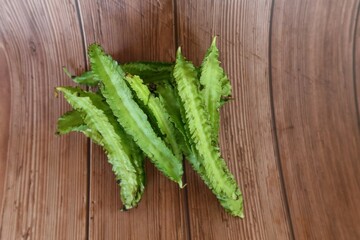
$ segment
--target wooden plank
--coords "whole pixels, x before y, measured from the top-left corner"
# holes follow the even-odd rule
[[[283,168],[286,188],[295,235],[296,239],[360,239],[360,177],[360,134],[357,123],[353,84],[353,41],[357,9],[359,2],[354,0],[344,1],[311,0],[297,1],[276,0],[273,14],[272,51],[271,57],[273,90],[276,125],[280,148],[280,157]]]
[[[64,74],[61,67],[66,64],[70,69],[79,71],[84,68],[84,62],[81,39],[74,3],[70,1],[66,3],[55,1],[2,1],[0,12],[0,76],[1,80],[0,107],[0,239],[84,239],[86,231],[87,150],[86,140],[78,135],[62,137],[55,137],[56,120],[68,107],[63,99],[56,99],[54,95],[54,87],[70,83],[69,79]]]
[[[194,1],[177,1],[177,21],[179,42],[186,56],[197,64],[201,62],[205,52],[211,41],[212,36],[219,35],[218,42],[224,67],[229,75],[233,86],[233,94],[234,100],[225,106],[221,113],[222,120],[221,129],[221,148],[223,155],[241,187],[244,193],[245,209],[245,219],[241,220],[230,216],[220,207],[216,199],[190,167],[187,168],[187,182],[191,235],[192,239],[289,239],[291,235],[284,197],[281,187],[272,122],[270,98],[268,53],[271,1],[262,0],[236,1],[208,1],[204,0]]]
[[[147,164],[147,188],[139,207],[127,212],[120,212],[121,205],[118,188],[116,185],[113,173],[102,151],[94,145],[91,151],[91,178],[90,239],[187,239],[186,210],[184,204],[185,191],[180,190],[176,184],[171,182],[161,175],[151,164]],[[84,21],[84,28],[87,43],[98,42],[102,44],[106,51],[122,62],[127,61],[146,60],[169,61],[174,60],[174,38],[172,0],[149,1],[133,0],[123,1],[90,1],[80,1],[81,10]]]

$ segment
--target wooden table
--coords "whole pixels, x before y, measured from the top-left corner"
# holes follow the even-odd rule
[[[353,0],[151,0],[93,0],[43,1],[1,0],[0,21],[0,239],[206,239],[360,239],[360,118],[359,114],[360,82],[360,46],[359,1]],[[221,144],[223,155],[244,192],[246,216],[244,220],[234,218],[225,213],[214,197],[187,163],[185,177],[188,186],[182,190],[162,176],[151,164],[147,164],[148,183],[145,195],[138,209],[122,213],[118,189],[109,165],[101,149],[90,142],[80,134],[72,134],[62,137],[55,136],[56,119],[70,107],[62,98],[55,98],[53,89],[57,86],[73,84],[62,71],[62,66],[67,66],[73,73],[81,73],[90,66],[86,57],[86,45],[97,41],[120,62],[140,60],[173,61],[176,47],[181,45],[186,56],[199,64],[213,35],[219,35],[218,41],[223,65],[232,80],[234,100],[222,109]]]

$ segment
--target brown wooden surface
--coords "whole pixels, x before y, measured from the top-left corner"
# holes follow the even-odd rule
[[[357,120],[353,81],[353,45],[358,1],[316,1],[310,0],[300,1],[290,0],[275,1],[273,16],[271,53],[274,106],[280,153],[291,218],[295,236],[300,239],[360,239],[360,174],[360,133]]]
[[[54,1],[10,1],[2,0],[0,13],[0,239],[264,239],[360,239],[360,124],[359,107],[360,81],[360,45],[359,1],[299,0],[197,0],[176,0]],[[60,68],[65,64],[72,72],[79,73],[88,67],[85,45],[97,41],[120,62],[142,60],[173,61],[177,45],[181,45],[188,58],[199,64],[213,35],[219,35],[218,42],[224,67],[231,78],[234,100],[222,109],[221,142],[222,152],[244,193],[245,220],[236,219],[226,214],[218,204],[215,198],[187,164],[185,176],[188,186],[182,190],[162,176],[151,164],[147,164],[148,183],[144,197],[138,208],[127,212],[121,212],[119,193],[112,172],[101,149],[91,144],[79,133],[57,138],[54,134],[57,117],[70,108],[62,98],[55,98],[53,91],[54,86],[72,84]]]
[[[66,64],[71,69],[80,72],[84,69],[81,35],[75,8],[73,4],[64,4],[57,1],[2,1],[0,12],[0,67],[1,85],[0,118],[1,124],[0,181],[0,239],[57,239],[60,235],[62,239],[84,239],[86,234],[87,190],[87,140],[79,134],[73,134],[63,137],[54,136],[57,117],[69,108],[63,100],[54,97],[54,88],[59,85],[71,84],[69,80],[63,73],[60,67]]]

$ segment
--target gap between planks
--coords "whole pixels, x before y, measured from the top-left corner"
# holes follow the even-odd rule
[[[176,54],[176,51],[179,46],[179,39],[178,20],[178,15],[177,0],[173,0],[172,2],[173,8],[172,7],[173,13],[174,35],[173,37],[174,39],[174,46],[175,44],[174,54]],[[185,195],[184,199],[185,203],[185,223],[187,227],[186,231],[187,237],[190,240],[192,239],[191,234],[190,215],[189,210],[190,212],[189,205],[189,201],[188,194],[189,192],[187,187],[185,187]],[[183,159],[184,182],[187,184],[187,175],[185,163],[185,159]]]
[[[355,109],[357,117],[358,129],[360,133],[360,113],[359,94],[357,91],[357,90],[359,86],[357,86],[357,71],[356,66],[357,58],[360,56],[357,56],[356,52],[358,47],[357,44],[357,40],[356,40],[358,32],[359,25],[360,5],[360,0],[357,7],[357,9],[353,33],[353,60],[353,81],[354,91]]]
[[[274,106],[273,88],[272,73],[273,75],[272,68],[272,37],[273,23],[275,0],[272,0],[271,5],[270,15],[269,32],[268,63],[269,61],[269,90],[270,100],[269,98],[271,109],[271,115],[272,123],[271,123],[273,130],[274,148],[275,156],[278,167],[280,181],[282,192],[283,201],[285,206],[286,214],[288,217],[290,232],[291,239],[295,239],[294,228],[289,204],[288,200],[288,196],[285,185],[285,180],[283,172],[283,167],[281,163],[280,150],[279,142],[278,137],[278,132],[276,127],[275,104]]]

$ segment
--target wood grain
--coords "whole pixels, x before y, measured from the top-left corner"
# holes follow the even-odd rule
[[[280,147],[280,155],[294,230],[296,239],[360,239],[360,176],[360,137],[357,121],[353,84],[353,40],[358,1],[341,1],[313,0],[295,1],[276,0],[273,15],[273,26],[271,51],[273,92],[276,124]]]
[[[120,212],[121,204],[119,194],[111,168],[106,162],[103,152],[94,145],[91,150],[91,190],[90,199],[91,203],[90,214],[90,226],[89,233],[90,239],[186,239],[188,226],[186,222],[185,191],[180,190],[176,184],[171,182],[159,173],[151,164],[147,164],[147,188],[143,198],[138,208],[127,212]],[[137,1],[106,1],[96,2],[80,1],[81,12],[83,17],[86,43],[99,42],[104,46],[105,50],[121,62],[143,60],[169,61],[173,60],[175,51],[174,44],[173,13],[172,1],[168,0]]]
[[[62,137],[55,137],[55,126],[57,117],[68,108],[63,99],[55,99],[53,87],[71,83],[62,72],[61,66],[67,64],[71,70],[79,70],[84,68],[83,54],[81,50],[81,39],[74,4],[71,0],[65,4],[55,1],[1,1],[0,18],[0,76],[1,80],[0,101],[0,224],[0,239],[84,239],[86,226],[86,193],[87,165],[86,142],[84,138],[77,135]]]
[[[232,82],[234,99],[222,109],[221,140],[221,148],[223,155],[235,176],[243,191],[245,204],[245,219],[241,220],[230,216],[220,207],[216,199],[197,175],[188,166],[187,173],[190,227],[192,239],[291,239],[291,233],[285,205],[286,201],[282,192],[276,153],[272,123],[270,99],[268,54],[271,1],[262,0],[252,1],[208,1],[204,0],[196,1],[178,1],[177,10],[177,22],[179,43],[188,58],[199,64],[210,44],[212,36],[219,35],[218,41],[223,64]]]

